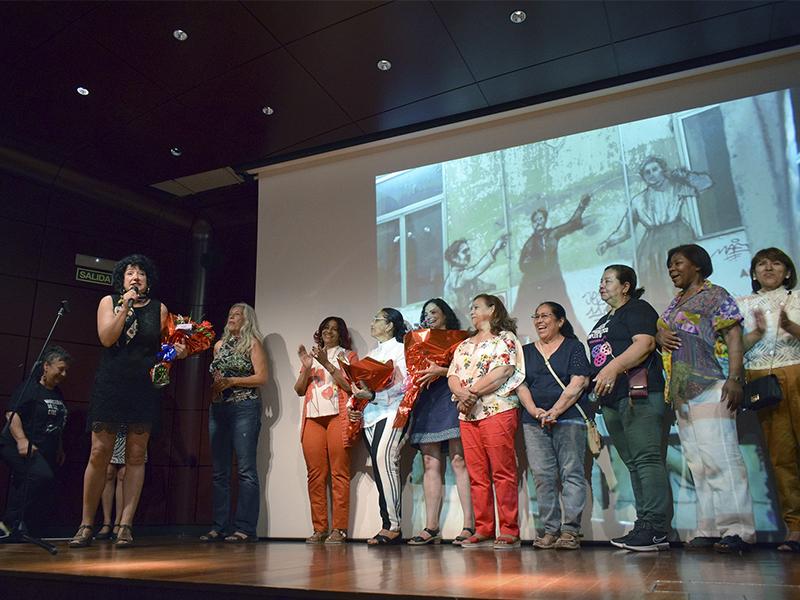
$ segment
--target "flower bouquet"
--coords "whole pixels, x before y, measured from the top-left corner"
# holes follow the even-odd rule
[[[469,335],[467,331],[459,330],[426,329],[411,330],[404,336],[404,344],[407,368],[411,382],[401,401],[393,424],[394,428],[403,428],[408,420],[412,409],[422,390],[422,386],[419,382],[423,371],[429,367],[429,360],[439,366],[446,367],[450,364],[457,346]]]
[[[164,387],[170,383],[169,372],[172,363],[178,355],[174,344],[179,343],[186,346],[188,356],[204,351],[211,346],[215,338],[213,327],[209,321],[203,321],[199,323],[192,321],[190,317],[170,313],[167,318],[166,331],[162,339],[161,348],[156,357],[157,363],[150,371],[152,382],[157,387]]]
[[[338,359],[339,365],[348,382],[357,386],[361,383],[365,384],[371,391],[381,391],[392,385],[394,370],[393,361],[389,360],[386,363],[367,357],[348,364],[341,359]],[[360,412],[371,402],[367,399],[351,396],[348,402],[348,407]],[[351,441],[356,439],[361,430],[362,421],[354,422],[348,420],[348,437]]]

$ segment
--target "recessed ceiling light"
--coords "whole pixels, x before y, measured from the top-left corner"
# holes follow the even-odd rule
[[[173,31],[173,35],[175,39],[182,42],[187,40],[188,38],[188,34],[184,31],[180,29],[177,29]]]
[[[176,146],[171,148],[170,147],[170,152],[174,157],[178,157],[182,155],[182,149]]]
[[[272,107],[268,106],[263,106],[261,110],[261,112],[265,115],[269,116],[273,114],[274,114],[274,110]]]
[[[527,16],[525,12],[521,10],[516,10],[511,13],[509,17],[512,23],[519,24],[526,20]]]
[[[80,86],[76,87],[76,92],[80,95],[84,96],[88,96],[90,92],[87,88]]]
[[[391,69],[392,65],[390,61],[385,59],[382,59],[377,62],[377,68],[382,71],[387,71]]]

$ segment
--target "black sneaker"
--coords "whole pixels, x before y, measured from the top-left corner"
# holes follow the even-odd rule
[[[725,536],[713,545],[714,550],[719,553],[736,554],[741,554],[750,550],[751,548],[751,544],[744,542],[737,534],[732,536]]]
[[[705,550],[712,549],[716,543],[720,542],[722,538],[718,537],[698,536],[688,542],[683,546],[687,550]]]
[[[643,527],[638,531],[629,537],[622,547],[628,550],[643,552],[654,552],[669,549],[669,544],[667,540],[667,534],[648,527]]]
[[[624,548],[625,542],[641,529],[642,523],[637,520],[634,524],[633,528],[628,532],[624,535],[616,538],[613,538],[609,540],[612,545],[620,548]]]

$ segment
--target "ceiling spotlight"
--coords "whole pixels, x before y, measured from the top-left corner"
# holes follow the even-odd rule
[[[188,34],[184,31],[180,29],[177,29],[173,31],[173,37],[177,40],[182,42],[187,40],[188,38]]]
[[[274,113],[274,109],[272,107],[268,106],[263,106],[261,110],[261,111],[264,115],[269,116],[273,114]]]
[[[88,96],[90,92],[87,88],[80,86],[76,88],[76,92],[80,95],[84,96]]]
[[[388,60],[382,59],[377,62],[377,68],[382,71],[387,71],[391,69],[392,65],[390,61]]]
[[[170,149],[170,153],[175,157],[180,157],[182,154],[182,149],[176,146],[171,148]]]
[[[526,20],[527,16],[525,12],[521,10],[516,10],[511,13],[509,17],[512,23],[516,24],[520,24]]]

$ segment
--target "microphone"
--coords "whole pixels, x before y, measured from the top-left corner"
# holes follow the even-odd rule
[[[60,301],[60,311],[63,313],[68,313],[70,312],[70,308],[68,300],[64,300]]]

